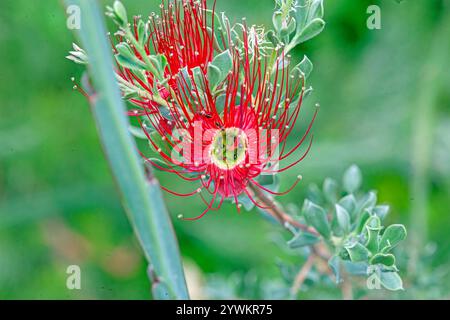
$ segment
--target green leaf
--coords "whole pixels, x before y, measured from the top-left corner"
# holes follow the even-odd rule
[[[332,204],[336,203],[338,198],[338,185],[336,181],[330,178],[326,178],[323,184],[323,193],[326,199]]]
[[[215,106],[216,104],[216,109],[219,115],[221,115],[223,113],[225,105],[226,99],[226,95],[224,94],[220,94],[216,99]]]
[[[147,137],[142,128],[140,127],[138,127],[130,125],[129,126],[128,128],[130,133],[135,137],[141,139],[147,139]]]
[[[142,70],[146,69],[146,64],[141,61],[135,57],[128,57],[121,54],[116,54],[115,58],[116,58],[117,63],[118,63],[124,68],[125,68],[133,70]]]
[[[363,231],[366,224],[368,220],[371,216],[371,214],[366,210],[364,210],[360,215],[357,224],[356,232],[359,233],[360,233]]]
[[[330,268],[335,276],[336,280],[336,283],[339,284],[342,280],[340,270],[340,264],[341,260],[339,257],[339,256],[334,255],[328,260],[328,264]]]
[[[275,11],[272,17],[272,19],[273,25],[275,30],[279,33],[282,28],[283,20],[283,13],[279,11]]]
[[[157,76],[161,79],[165,78],[164,77],[164,73],[165,69],[168,64],[167,58],[163,55],[161,54],[157,54],[159,55],[149,55],[148,57],[152,63],[154,65],[152,66],[147,66],[147,70],[150,71],[152,71],[152,67],[156,68],[156,69],[158,72]]]
[[[335,207],[336,217],[340,228],[343,230],[344,234],[348,234],[348,233],[350,230],[350,216],[346,209],[341,206],[338,204],[336,204]]]
[[[356,262],[345,260],[343,261],[342,262],[343,266],[348,273],[352,275],[363,276],[367,275],[367,270],[368,266],[367,262],[364,261]]]
[[[231,55],[229,49],[217,55],[210,64],[209,66],[212,66],[218,69],[220,72],[216,74],[216,78],[212,80],[215,80],[211,82],[211,79],[208,78],[210,82],[212,90],[213,89],[215,89],[219,84],[225,80],[229,73],[232,69],[233,65],[233,60]],[[209,67],[208,69],[208,77],[209,75]]]
[[[378,216],[382,221],[385,218],[389,211],[389,206],[387,205],[378,205],[380,206],[375,206],[372,210],[372,212]]]
[[[370,259],[370,264],[374,265],[377,264],[382,264],[386,266],[391,267],[395,265],[395,256],[391,254],[377,253]]]
[[[347,212],[349,213],[351,220],[355,218],[356,208],[356,200],[353,194],[350,194],[340,199],[338,203],[341,206],[346,209]]]
[[[285,37],[290,35],[294,32],[296,31],[296,23],[295,19],[290,19],[289,24],[288,22],[287,26],[283,26],[280,31],[280,35],[281,37]]]
[[[381,225],[380,218],[377,216],[371,216],[367,221],[365,227],[365,233],[366,231],[367,239],[365,245],[368,250],[373,253],[377,253],[379,249],[379,234],[382,228]]]
[[[216,88],[219,83],[224,79],[222,79],[222,74],[220,69],[212,64],[211,63],[208,67],[207,75],[210,86],[213,92]]]
[[[309,40],[313,38],[322,32],[325,27],[325,21],[319,18],[316,18],[311,21],[302,31],[299,36],[296,44],[300,44]]]
[[[312,245],[320,241],[319,237],[307,232],[301,232],[297,234],[287,243],[289,247],[293,249],[301,247],[308,246]]]
[[[197,90],[204,91],[204,75],[200,67],[195,67],[191,69],[192,75],[193,80],[195,84]]]
[[[382,252],[387,252],[391,250],[402,241],[407,238],[407,233],[406,229],[404,225],[398,224],[394,224],[387,227],[382,236],[380,242],[380,248]]]
[[[353,165],[345,171],[343,178],[343,185],[345,190],[349,193],[353,193],[357,191],[360,187],[362,183],[362,175],[360,170],[358,166],[354,165]]]
[[[310,6],[307,19],[309,20],[307,21],[311,21],[316,18],[323,18],[324,14],[323,0],[312,0]]]
[[[313,65],[309,58],[308,58],[305,54],[302,60],[299,64],[298,66],[299,68],[303,73],[305,77],[305,79],[307,79],[311,73],[313,69]]]
[[[244,193],[238,196],[238,203],[242,205],[246,211],[251,211],[255,206],[254,202]],[[232,202],[235,203],[235,201],[233,198]]]
[[[348,253],[352,262],[357,262],[364,261],[368,260],[369,252],[365,246],[360,243],[356,241],[352,243],[345,246],[344,247]]]
[[[138,34],[138,38],[141,45],[145,45],[147,42],[149,35],[148,29],[146,24],[142,21],[144,20],[139,20],[137,28]]]
[[[302,31],[307,22],[308,13],[309,11],[309,7],[310,3],[309,0],[300,0],[298,4],[298,8],[296,9],[295,20],[296,18],[297,28],[297,34],[300,34]]]
[[[89,56],[89,66],[94,88],[96,93],[96,99],[92,99],[92,109],[102,143],[120,192],[122,201],[146,258],[152,265],[156,276],[165,282],[170,298],[185,299],[189,297],[186,285],[178,246],[169,215],[165,206],[159,184],[155,178],[147,179],[144,173],[134,140],[128,130],[129,122],[126,116],[126,109],[116,82],[110,45],[105,37],[106,31],[103,20],[97,1],[83,0],[68,0],[66,4],[74,4],[79,6],[82,12],[81,27],[78,33]]]
[[[330,236],[330,227],[325,210],[324,209],[308,200],[305,200],[302,212],[305,218],[309,225],[313,226],[324,238],[328,239]]]
[[[125,8],[121,1],[117,0],[116,0],[113,6],[114,12],[118,21],[121,25],[124,25],[128,23],[127,13]]]
[[[387,271],[389,272],[381,272],[380,275],[380,281],[384,288],[385,288],[392,291],[403,290],[403,283],[401,278],[397,272],[391,272]]]
[[[259,184],[272,191],[277,192],[279,188],[280,184],[280,181],[277,175],[275,174],[268,174],[264,175],[261,175],[256,178],[256,180]]]
[[[280,42],[279,38],[277,36],[274,32],[275,31],[271,30],[267,32],[266,36],[269,41],[276,47]]]
[[[312,184],[308,186],[307,195],[307,199],[308,199],[314,203],[320,205],[324,204],[324,198],[321,191],[317,185],[316,184]]]
[[[377,201],[377,196],[375,192],[371,191],[369,193],[365,194],[361,200],[359,202],[358,206],[358,210],[362,210],[371,208],[375,206]],[[370,212],[372,212],[371,209]]]

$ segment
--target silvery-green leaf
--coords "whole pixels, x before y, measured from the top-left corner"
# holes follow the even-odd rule
[[[129,125],[129,130],[132,135],[137,138],[142,139],[147,139],[147,137],[145,133],[144,132],[141,127],[137,127],[132,125]]]
[[[349,193],[353,193],[357,191],[361,186],[362,182],[362,175],[360,169],[355,165],[353,165],[347,169],[344,174],[343,179],[343,185],[345,190]]]
[[[296,235],[287,243],[289,247],[293,249],[301,247],[308,246],[312,245],[320,241],[319,237],[307,232],[300,232]]]
[[[128,57],[121,54],[117,54],[115,57],[117,62],[120,65],[124,68],[130,69],[133,70],[141,70],[146,68],[146,67],[145,63],[144,63],[138,59],[133,57]]]
[[[113,6],[114,12],[118,21],[121,25],[123,25],[127,24],[128,21],[126,9],[125,8],[121,1],[117,0],[116,0]]]
[[[232,69],[233,65],[233,60],[229,50],[226,50],[215,57],[211,63],[213,65],[218,68],[221,72],[222,78],[223,81],[225,78]]]
[[[323,18],[324,15],[323,0],[311,0],[308,15],[307,21],[311,21],[316,18]]]
[[[336,279],[336,283],[338,284],[342,281],[341,277],[340,268],[341,259],[338,256],[334,255],[328,260],[328,264],[333,273],[334,274]]]
[[[383,252],[387,252],[394,248],[397,245],[406,238],[407,234],[406,228],[403,225],[399,224],[394,224],[387,227],[382,236],[380,242],[380,248]]]
[[[223,80],[221,71],[219,68],[212,64],[211,63],[208,67],[207,74],[208,80],[212,91],[214,91],[218,84]]]
[[[371,216],[371,214],[366,210],[364,210],[359,216],[358,220],[356,224],[356,231],[357,233],[361,233],[363,231],[366,224],[366,223]]]
[[[375,192],[371,191],[366,194],[363,197],[359,202],[358,205],[358,210],[370,209],[371,208],[376,205],[377,200],[377,196]]]
[[[341,206],[338,204],[336,204],[335,207],[336,216],[338,223],[339,226],[346,235],[349,232],[350,228],[350,216],[346,209]]]
[[[357,262],[364,261],[368,260],[369,252],[365,246],[360,243],[355,241],[351,243],[344,246],[349,255],[352,262]]]
[[[296,31],[296,20],[294,19],[290,19],[289,23],[286,24],[288,25],[283,26],[280,30],[280,35],[281,37],[285,37],[290,35],[294,32]]]
[[[273,13],[272,19],[273,25],[275,30],[279,33],[282,28],[283,22],[283,13],[279,11],[277,11]]]
[[[377,264],[382,264],[386,266],[390,267],[395,265],[395,256],[391,254],[377,253],[370,259],[370,263],[374,265]]]
[[[373,253],[377,253],[379,249],[379,234],[382,228],[381,225],[380,220],[378,216],[371,216],[367,221],[365,226],[365,230],[367,237],[367,239],[365,245],[369,251]]]
[[[316,18],[307,24],[300,34],[297,43],[300,44],[309,40],[313,38],[322,32],[325,27],[325,21],[319,18]]]
[[[368,265],[365,261],[356,262],[345,260],[343,260],[342,263],[343,266],[348,273],[352,275],[363,276],[367,275],[367,271]]]
[[[304,56],[301,62],[297,65],[298,67],[304,75],[305,79],[307,79],[311,73],[313,69],[313,65],[309,58],[305,55]]]
[[[226,95],[224,94],[220,94],[216,99],[215,106],[216,104],[216,109],[219,114],[219,115],[223,113],[225,105]]]
[[[351,219],[352,221],[355,217],[356,210],[356,200],[353,194],[350,194],[340,199],[338,203],[341,206],[346,209],[352,219]]]
[[[380,205],[373,207],[372,212],[378,216],[382,221],[388,213],[389,211],[389,206],[387,205]]]
[[[330,236],[330,231],[331,231],[330,227],[325,210],[324,209],[308,200],[305,200],[302,212],[305,218],[309,225],[313,226],[324,238],[328,239]]]
[[[401,278],[397,272],[381,272],[380,275],[380,281],[384,288],[385,288],[392,291],[403,290],[403,283]]]
[[[269,41],[275,46],[277,46],[280,42],[280,41],[273,31],[274,30],[271,30],[267,32],[266,36]]]
[[[338,194],[338,186],[337,182],[333,179],[327,177],[324,181],[323,186],[323,193],[325,197],[329,202],[333,204],[337,202]]]

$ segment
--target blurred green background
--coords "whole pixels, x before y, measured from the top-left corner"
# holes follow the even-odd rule
[[[448,274],[450,211],[450,44],[450,2],[443,0],[357,0],[325,0],[326,30],[318,37],[296,50],[297,59],[306,53],[316,66],[310,81],[316,91],[305,104],[310,110],[317,101],[322,106],[314,129],[315,141],[309,156],[297,167],[283,175],[282,184],[287,187],[299,173],[304,177],[303,183],[279,202],[302,204],[308,183],[320,183],[327,175],[338,179],[349,164],[357,163],[365,174],[364,188],[378,190],[379,200],[392,206],[387,222],[407,224],[410,240],[417,239],[419,245],[403,244],[399,249],[404,257],[401,273],[406,279],[404,292],[394,294],[392,298],[449,298],[450,280]],[[146,299],[151,297],[145,262],[120,203],[110,172],[102,152],[88,104],[82,96],[72,90],[70,76],[81,77],[83,69],[64,58],[76,39],[67,27],[63,4],[57,1],[1,0],[0,8],[0,299],[102,299]],[[240,296],[246,298],[263,297],[254,287],[263,282],[269,285],[281,277],[275,261],[280,259],[301,265],[302,260],[280,248],[274,239],[284,236],[280,227],[270,224],[255,211],[236,213],[234,206],[228,205],[196,222],[178,221],[177,214],[196,215],[204,206],[198,198],[179,198],[167,195],[167,203],[173,219],[194,297],[228,297],[238,295],[226,285],[250,286]],[[250,23],[270,25],[273,0],[217,0],[217,11],[226,11],[233,21],[245,15]],[[147,14],[157,10],[158,0],[123,0],[131,14]],[[66,268],[74,263],[82,269],[82,290],[67,290],[66,285]],[[371,3],[381,6],[382,30],[369,30],[366,26],[367,8]],[[313,288],[302,294],[305,298],[339,298],[339,291],[331,287]],[[160,173],[162,183],[169,186],[180,183]],[[308,112],[298,129],[307,123]],[[192,189],[188,184],[178,188]],[[105,5],[113,1],[101,1]]]

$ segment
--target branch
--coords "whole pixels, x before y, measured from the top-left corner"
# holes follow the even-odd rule
[[[293,284],[291,288],[291,296],[294,298],[300,289],[305,280],[315,261],[315,257],[316,257],[314,253],[312,253],[308,258],[305,263],[299,271],[296,276]]]
[[[277,205],[271,197],[267,195],[259,188],[249,184],[249,189],[248,191],[256,197],[256,202],[263,207],[266,207],[265,211],[280,222],[282,225],[288,229],[287,226],[291,225],[303,231],[308,232],[314,235],[319,235],[319,233],[313,228],[305,225],[297,221],[283,211],[281,207]]]

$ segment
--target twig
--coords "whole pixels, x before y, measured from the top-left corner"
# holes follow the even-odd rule
[[[314,253],[310,254],[304,265],[303,265],[299,271],[296,276],[293,284],[290,291],[291,293],[291,297],[293,297],[294,298],[300,289],[305,280],[315,261],[315,257],[316,257]]]
[[[284,226],[287,224],[291,225],[299,229],[314,235],[319,235],[317,231],[313,228],[305,225],[295,220],[289,215],[284,212],[271,198],[258,188],[250,185],[249,192],[251,192],[256,196],[256,200],[261,207],[266,207],[265,211],[275,218]]]
[[[342,276],[343,280],[340,286],[343,300],[353,300],[353,291],[352,284],[349,279],[347,274],[344,272],[342,272]]]

